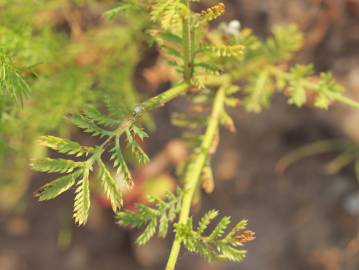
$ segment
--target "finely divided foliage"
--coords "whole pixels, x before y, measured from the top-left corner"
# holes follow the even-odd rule
[[[79,162],[72,159],[56,158],[58,159],[44,158],[34,161],[32,165],[34,169],[42,172],[53,173],[62,173],[67,175],[58,178],[40,188],[35,194],[41,201],[52,199],[69,189],[76,184],[75,198],[74,203],[74,218],[76,223],[82,225],[87,222],[90,206],[90,188],[89,177],[95,166],[97,167],[97,176],[101,183],[104,192],[110,201],[114,212],[118,211],[122,205],[122,194],[119,184],[115,179],[111,170],[102,159],[103,154],[109,144],[113,143],[111,160],[122,182],[129,187],[133,186],[132,178],[126,163],[123,157],[120,145],[121,134],[125,131],[125,137],[129,149],[141,163],[147,162],[148,158],[137,141],[142,140],[148,135],[141,128],[132,124],[121,133],[116,129],[112,130],[106,129],[120,124],[120,121],[105,115],[93,108],[86,108],[81,115],[70,117],[71,121],[82,130],[94,136],[98,136],[106,139],[102,145],[93,147],[83,146],[73,141],[52,136],[44,136],[40,138],[40,143],[62,154],[82,158]]]
[[[190,252],[193,252],[205,257],[210,261],[215,260],[219,260],[242,261],[246,254],[246,250],[237,248],[243,246],[243,244],[254,239],[254,233],[245,229],[247,225],[247,221],[243,220],[238,223],[225,235],[225,232],[230,223],[230,217],[227,216],[222,218],[209,234],[205,235],[205,232],[212,220],[218,216],[218,211],[214,210],[211,210],[204,215],[199,222],[197,229],[193,229],[193,224],[192,219],[189,219],[186,224],[177,224],[175,229],[179,238]]]
[[[175,195],[169,192],[168,192],[163,201],[161,198],[153,197],[149,197],[149,202],[155,206],[153,207],[149,207],[145,205],[141,204],[136,205],[137,211],[132,211],[128,210],[121,212],[117,213],[118,224],[125,226],[130,226],[137,229],[143,227],[145,227],[144,231],[139,236],[136,241],[140,246],[146,243],[154,236],[157,230],[158,236],[162,238],[166,237],[168,230],[169,226],[169,222],[174,222],[176,218],[178,213],[180,212],[183,195],[183,190],[178,189]]]
[[[216,210],[211,210],[200,219],[196,228],[194,228],[190,210],[194,195],[201,185],[206,192],[211,193],[214,187],[211,159],[218,145],[220,127],[224,127],[234,133],[235,125],[226,108],[241,105],[249,112],[259,112],[269,106],[271,97],[276,91],[288,96],[288,103],[298,106],[309,104],[325,109],[334,101],[338,101],[359,108],[359,104],[342,95],[343,90],[335,81],[329,73],[323,73],[316,77],[312,65],[288,65],[294,54],[302,47],[303,38],[296,26],[275,26],[271,37],[263,41],[256,38],[249,29],[241,29],[239,22],[224,23],[217,29],[209,28],[208,24],[225,12],[225,5],[221,2],[198,13],[191,10],[191,0],[156,0],[152,1],[124,0],[118,6],[106,12],[105,16],[111,19],[118,15],[129,16],[147,16],[147,31],[149,44],[155,42],[167,64],[177,72],[176,85],[164,92],[130,109],[120,104],[113,105],[109,97],[106,101],[108,114],[103,113],[92,107],[86,108],[80,114],[69,117],[73,124],[85,132],[97,137],[104,142],[95,146],[83,146],[70,140],[49,136],[41,136],[40,143],[68,157],[66,158],[44,158],[33,162],[34,169],[43,172],[64,174],[42,187],[35,194],[41,201],[52,199],[75,186],[74,220],[81,225],[86,223],[90,206],[90,176],[95,172],[115,213],[119,225],[144,229],[137,239],[138,244],[143,245],[156,235],[165,238],[172,222],[175,235],[166,270],[174,270],[182,244],[190,251],[203,256],[210,260],[220,260],[241,261],[247,252],[241,246],[255,238],[254,233],[246,229],[247,221],[242,220],[229,230],[230,217],[224,216],[211,231],[207,232],[212,222],[220,213]],[[138,204],[135,211],[126,210],[119,211],[122,205],[122,195],[119,181],[130,188],[134,185],[123,148],[127,148],[140,165],[150,160],[139,143],[148,136],[137,123],[140,118],[150,111],[161,106],[182,94],[186,94],[191,97],[192,104],[200,114],[174,114],[172,118],[173,124],[188,129],[183,135],[192,151],[192,155],[178,170],[178,175],[183,181],[183,188],[178,190],[175,194],[169,193],[163,198],[149,198],[149,205]],[[110,155],[111,168],[104,158],[108,151]],[[240,101],[236,95],[241,90],[244,96]],[[243,86],[243,90],[237,86],[238,81]],[[119,178],[114,177],[112,166]]]
[[[3,94],[11,97],[15,101],[23,103],[23,100],[29,96],[31,91],[30,92],[30,87],[23,77],[20,73],[20,68],[16,67],[9,56],[3,53],[0,48],[0,99]]]

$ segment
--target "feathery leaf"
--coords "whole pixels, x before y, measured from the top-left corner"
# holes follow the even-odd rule
[[[76,179],[79,176],[75,173],[74,173],[59,178],[48,183],[43,186],[35,192],[35,196],[37,197],[39,201],[44,201],[56,198],[58,196],[64,192],[70,189],[75,183]]]
[[[78,156],[86,156],[94,151],[94,148],[90,147],[85,147],[75,142],[65,139],[53,136],[41,136],[39,140],[40,144],[44,146],[48,147],[57,151],[60,153]]]
[[[111,150],[112,154],[110,159],[114,162],[113,163],[114,167],[117,168],[117,175],[118,173],[127,185],[128,187],[132,187],[133,185],[133,181],[132,176],[125,161],[120,148],[119,138],[117,136],[116,140],[115,145]]]
[[[75,220],[75,222],[79,225],[85,225],[87,222],[90,206],[90,197],[89,176],[89,172],[90,170],[91,169],[87,168],[83,170],[83,174],[81,178],[78,182],[75,194],[76,193],[74,201],[74,207],[73,216]]]
[[[98,160],[99,170],[99,176],[105,193],[108,198],[110,199],[113,211],[116,212],[121,208],[122,204],[122,195],[119,187],[115,180],[112,176],[111,174],[106,167],[102,160]]]
[[[55,173],[53,172],[62,173],[70,173],[79,168],[83,168],[84,164],[83,162],[78,162],[70,160],[62,159],[61,158],[57,159],[45,158],[40,159],[36,160],[32,163],[32,167],[36,170],[42,172]]]
[[[109,131],[105,130],[98,126],[92,121],[94,120],[89,119],[83,115],[76,115],[71,117],[71,121],[78,127],[86,132],[91,134],[94,136],[104,137],[106,136],[110,136],[113,134]]]

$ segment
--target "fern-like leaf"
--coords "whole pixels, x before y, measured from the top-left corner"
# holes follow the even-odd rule
[[[145,229],[136,240],[136,243],[140,245],[144,245],[145,244],[155,235],[157,226],[157,219],[152,219],[148,224]]]
[[[121,208],[122,204],[122,195],[119,187],[115,180],[112,176],[111,174],[106,167],[102,160],[98,160],[99,170],[99,175],[104,191],[106,195],[110,200],[112,207],[113,211],[116,212]]]
[[[37,197],[39,201],[44,201],[56,198],[58,196],[64,192],[70,189],[75,183],[76,179],[79,176],[75,173],[74,173],[59,178],[48,183],[41,187],[39,190],[35,192],[35,196]]]
[[[168,230],[168,223],[169,221],[167,215],[163,215],[160,217],[159,224],[158,233],[158,237],[163,238],[165,238],[167,234]]]
[[[137,211],[132,211],[128,210],[117,213],[118,224],[122,226],[130,226],[137,229],[145,227],[144,231],[140,235],[137,240],[137,241],[141,246],[147,242],[157,233],[158,236],[163,238],[167,235],[169,224],[169,222],[173,222],[179,212],[180,212],[183,193],[179,188],[175,196],[173,193],[168,192],[166,195],[164,200],[156,197],[150,197],[148,201],[155,205],[154,207],[150,207],[140,204],[136,205]]]
[[[209,236],[209,240],[213,240],[222,237],[222,236],[230,223],[230,217],[226,216],[222,218],[222,219],[217,225]]]
[[[108,127],[113,127],[119,125],[121,121],[112,118],[99,112],[96,108],[92,107],[89,107],[84,110],[83,109],[83,114],[89,119],[98,124],[101,125]]]
[[[303,41],[303,37],[299,30],[297,26],[293,24],[283,26],[278,25],[274,27],[273,34],[274,34],[273,38],[268,39],[266,44],[267,48],[275,60],[287,60],[291,58],[294,52],[298,51],[302,47]]]
[[[121,4],[120,2],[120,5],[105,12],[104,15],[106,18],[110,20],[120,15],[125,14],[141,11],[142,10],[142,6],[140,5],[140,1],[132,0],[123,0]]]
[[[320,74],[320,80],[315,89],[318,93],[319,94],[315,102],[315,106],[322,109],[327,109],[333,100],[339,99],[340,100],[341,93],[343,92],[343,87],[337,83],[334,79],[332,74],[330,73],[325,72]],[[358,106],[358,104],[355,105]]]
[[[59,159],[44,158],[36,160],[32,163],[32,167],[36,170],[42,172],[55,173],[70,173],[77,169],[82,167],[84,166],[84,162],[78,162],[70,160],[63,159]]]
[[[119,138],[116,138],[115,146],[112,148],[111,153],[112,151],[111,159],[113,162],[115,168],[117,168],[117,175],[118,173],[127,185],[128,187],[132,187],[133,185],[133,181],[132,176],[122,154],[120,147]]]
[[[160,22],[162,29],[166,30],[171,29],[178,28],[181,22],[181,18],[190,14],[188,9],[186,5],[184,4],[182,0],[175,0],[171,1],[163,0],[155,0],[151,11],[150,17],[153,22]]]
[[[30,87],[23,77],[19,73],[17,69],[13,63],[10,58],[0,51],[0,91],[8,95],[16,101],[20,101],[22,103],[24,99],[28,97],[31,92]]]
[[[223,14],[225,10],[225,6],[223,3],[219,3],[201,12],[200,17],[201,18],[199,18],[201,22],[207,22],[215,20],[217,18]]]
[[[89,177],[89,173],[90,169],[86,168],[85,170],[84,168],[83,174],[81,178],[78,182],[75,194],[76,193],[74,201],[74,207],[73,216],[75,220],[75,222],[79,225],[83,225],[87,223],[88,215],[89,215],[90,203],[90,196]]]
[[[288,93],[290,97],[289,99],[289,103],[300,107],[301,106],[306,103],[307,99],[306,90],[306,81],[308,77],[312,75],[314,70],[312,65],[306,66],[302,65],[298,65],[294,67],[289,71],[289,77],[288,81],[289,85],[288,89]]]
[[[89,119],[83,115],[76,115],[72,117],[71,116],[71,121],[78,127],[86,132],[91,134],[94,136],[104,137],[107,136],[111,136],[112,134],[111,132],[103,129],[95,124],[93,120]]]
[[[120,105],[116,103],[114,103],[112,99],[108,96],[106,96],[104,101],[107,110],[111,116],[118,120],[119,124],[120,123],[129,117],[131,110],[126,105],[122,104]]]
[[[269,104],[270,98],[272,95],[273,91],[270,78],[270,75],[267,70],[263,70],[258,74],[254,75],[250,80],[249,84],[246,88],[247,95],[244,100],[244,104],[246,111],[253,112],[257,113],[261,112],[263,108],[266,108]]]
[[[141,164],[144,164],[148,162],[149,160],[148,156],[147,155],[142,149],[141,147],[137,142],[131,133],[131,130],[126,130],[127,146],[132,152],[135,156],[137,161]],[[141,134],[138,136],[143,136],[143,134],[139,133],[137,134]]]
[[[237,247],[239,247],[255,238],[255,234],[249,230],[245,230],[248,221],[242,221],[236,224],[236,225],[227,235],[223,235],[230,222],[230,218],[225,216],[208,236],[203,234],[210,223],[218,214],[216,210],[211,210],[203,217],[202,217],[196,230],[193,229],[192,218],[189,218],[186,223],[180,223],[175,225],[176,234],[187,249],[191,252],[193,252],[205,257],[210,261],[215,260],[222,260],[239,261],[243,260],[246,254],[246,251]]]
[[[244,51],[244,46],[239,44],[235,45],[221,45],[205,46],[201,47],[197,52],[198,53],[211,53],[218,57],[228,57],[239,56],[243,55]]]
[[[59,152],[60,153],[78,156],[86,156],[93,152],[95,150],[91,147],[85,147],[75,142],[65,139],[53,136],[41,136],[39,140],[40,144],[44,146],[48,147]]]
[[[204,233],[208,226],[211,222],[214,219],[218,216],[219,212],[216,210],[210,210],[201,218],[198,225],[197,232],[201,234]]]

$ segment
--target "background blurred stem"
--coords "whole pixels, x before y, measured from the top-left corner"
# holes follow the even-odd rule
[[[191,20],[191,15],[189,14],[183,18],[182,30],[183,32],[183,47],[184,73],[184,77],[185,81],[189,81],[192,77],[193,71],[193,64],[194,48],[192,42],[193,44],[194,38],[194,30],[192,29]],[[190,12],[191,9],[190,4],[190,0],[184,0],[184,3],[187,7]]]

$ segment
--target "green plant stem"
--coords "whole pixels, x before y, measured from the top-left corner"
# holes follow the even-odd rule
[[[199,183],[200,178],[203,167],[204,166],[212,144],[218,131],[220,115],[223,110],[224,103],[225,97],[225,87],[221,87],[218,91],[214,100],[213,108],[205,134],[201,145],[198,154],[197,152],[185,174],[184,178],[185,192],[183,200],[180,214],[178,224],[185,224],[189,218],[190,210],[194,193]],[[176,236],[171,249],[166,268],[166,270],[174,270],[177,261],[181,246],[181,242],[177,235]]]
[[[114,130],[112,135],[107,138],[102,144],[99,148],[102,148],[108,144],[111,140],[118,136],[121,136],[123,132],[127,129],[146,113],[152,110],[165,105],[168,102],[181,95],[185,93],[190,89],[190,85],[186,82],[184,82],[177,85],[158,95],[147,100],[142,103],[135,106],[127,119],[120,124],[116,130]]]
[[[342,103],[357,109],[359,109],[359,102],[358,102],[347,97],[343,95],[337,93],[333,93],[331,96],[336,100]]]
[[[194,40],[194,31],[191,26],[191,17],[192,16],[188,15],[183,18],[182,28],[183,34],[182,32],[183,38],[183,52],[184,68],[184,72],[183,76],[185,81],[189,81],[192,77],[193,71],[193,62],[194,50],[193,45],[195,44],[192,44]],[[190,1],[188,0],[184,0],[184,3],[187,7],[190,12]]]
[[[319,154],[327,153],[333,151],[337,151],[345,148],[345,143],[344,145],[342,141],[330,139],[331,140],[322,140],[311,143],[301,147],[291,152],[280,159],[277,164],[275,169],[277,173],[282,173],[290,166],[294,163],[300,160],[314,155]]]
[[[326,171],[330,174],[335,174],[337,173],[345,167],[349,165],[355,158],[352,151],[350,150],[344,152],[338,156],[333,160],[326,165]]]

